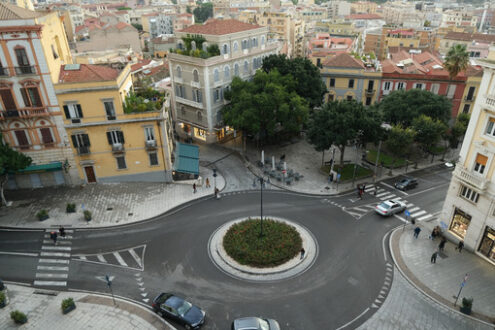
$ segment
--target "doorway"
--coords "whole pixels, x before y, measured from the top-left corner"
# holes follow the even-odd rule
[[[87,182],[90,183],[96,183],[96,178],[93,166],[85,166],[84,169],[86,174]]]

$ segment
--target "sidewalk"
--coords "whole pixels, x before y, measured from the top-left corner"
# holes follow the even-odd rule
[[[63,225],[68,228],[73,227],[96,227],[116,225],[140,221],[159,215],[184,203],[208,196],[213,196],[214,190],[213,170],[200,167],[200,180],[169,184],[163,183],[133,183],[84,185],[84,187],[60,187],[6,191],[7,200],[12,201],[12,206],[0,208],[0,227],[18,227],[41,228]],[[50,218],[44,221],[37,220],[36,213],[42,209],[48,210]],[[219,172],[215,182],[221,191],[225,185],[225,180]],[[76,203],[76,213],[66,214],[66,203]],[[86,222],[83,217],[83,210],[91,210],[93,220]],[[210,188],[206,188],[204,183],[207,177],[210,182]],[[193,193],[193,182],[197,183],[197,192]]]
[[[15,329],[19,328],[10,317],[10,311],[18,310],[27,315],[28,322],[21,327],[25,329],[130,329],[175,329],[150,310],[133,303],[116,298],[117,306],[114,306],[111,297],[75,292],[65,292],[38,290],[32,288],[10,284],[6,284],[10,303],[0,311],[0,329]],[[61,300],[72,297],[76,305],[76,309],[65,315],[61,311]],[[40,292],[51,293],[44,294]]]
[[[473,298],[473,317],[480,319],[493,325],[495,321],[495,287],[494,266],[488,262],[468,251],[464,250],[460,253],[456,251],[454,244],[447,242],[444,252],[439,253],[435,265],[430,262],[431,255],[437,250],[440,239],[430,240],[429,236],[434,226],[437,226],[437,219],[427,222],[422,222],[418,225],[422,230],[417,240],[413,236],[413,226],[409,225],[396,229],[390,239],[390,246],[396,265],[404,276],[416,287],[435,300],[448,307],[458,311],[462,303],[462,297]],[[457,301],[457,307],[454,307],[455,298],[459,292],[460,286],[466,274],[470,275]]]

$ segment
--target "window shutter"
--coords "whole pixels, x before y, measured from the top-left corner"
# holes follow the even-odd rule
[[[486,165],[488,158],[489,157],[479,154],[478,154],[476,158],[476,163],[478,163],[484,166],[486,166]]]
[[[78,114],[79,118],[83,118],[82,109],[80,104],[76,104]]]
[[[82,137],[84,146],[88,147],[90,146],[90,142],[88,134],[82,134]]]
[[[106,132],[108,142],[111,146],[113,143],[112,136],[112,132]]]
[[[71,119],[68,107],[69,106],[65,105],[63,107],[65,115],[67,119]]]
[[[32,93],[33,98],[32,102],[32,106],[39,107],[43,106],[42,105],[41,98],[37,88],[30,88],[30,90]]]
[[[124,136],[122,131],[117,131],[117,135],[119,142],[119,143],[123,144],[125,143]]]
[[[21,93],[24,103],[26,107],[31,107],[31,103],[28,96],[26,88],[21,88]]]
[[[71,135],[71,137],[74,148],[78,148],[78,143],[76,135]]]

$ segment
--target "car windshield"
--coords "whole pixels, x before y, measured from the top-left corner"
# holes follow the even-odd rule
[[[384,203],[380,204],[380,207],[386,209],[390,209],[391,207],[391,205],[387,203]]]
[[[186,301],[184,301],[182,305],[177,309],[178,314],[183,317],[184,317],[185,314],[191,309],[192,305],[192,304]]]
[[[270,328],[269,324],[266,320],[262,319],[259,320],[260,324],[260,329],[263,330],[270,330]]]

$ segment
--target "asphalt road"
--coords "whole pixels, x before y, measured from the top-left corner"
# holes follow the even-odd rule
[[[342,207],[377,203],[379,199],[367,194],[364,199],[356,201],[354,194],[330,198],[311,197],[276,191],[264,191],[264,215],[282,217],[300,223],[309,229],[316,238],[319,246],[319,255],[314,265],[305,273],[290,279],[269,283],[252,283],[232,278],[217,269],[208,257],[207,243],[210,236],[221,224],[236,218],[259,215],[259,191],[225,194],[221,200],[203,200],[171,213],[146,222],[116,228],[75,231],[72,241],[72,255],[67,285],[72,289],[109,292],[103,277],[106,273],[114,277],[112,287],[115,294],[143,302],[163,291],[170,291],[184,296],[207,311],[206,329],[228,329],[232,320],[237,317],[255,315],[277,319],[284,329],[336,329],[347,324],[349,329],[359,326],[377,310],[376,299],[385,300],[384,285],[387,274],[387,254],[382,240],[389,230],[402,223],[397,217],[383,218],[370,211],[358,219],[345,212]],[[28,254],[40,252],[44,232],[0,232],[0,252],[25,254],[0,254],[0,275],[2,279],[31,284],[35,275],[38,258]],[[417,188],[403,194],[404,198],[432,212],[440,211],[451,174],[442,169],[414,173],[420,183]],[[139,258],[144,266],[142,271],[137,263],[132,265],[129,249]],[[384,187],[392,191],[396,190],[386,186],[394,183],[386,181]],[[118,256],[129,266],[121,266]],[[329,204],[329,199],[338,205]]]

